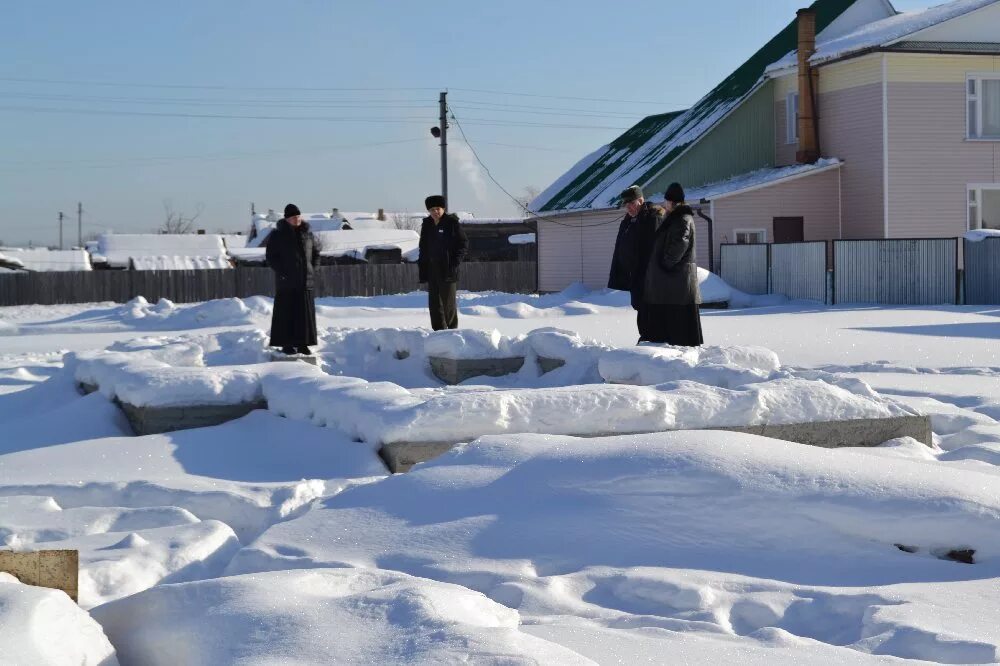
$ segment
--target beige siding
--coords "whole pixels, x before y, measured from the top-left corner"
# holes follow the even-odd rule
[[[882,78],[882,58],[880,54],[868,55],[826,65],[821,65],[819,71],[819,94],[829,93],[876,84],[881,84]]]
[[[967,73],[1000,71],[1000,57],[992,56],[973,56],[934,54],[887,54],[887,74],[889,83],[952,83],[964,81]]]
[[[952,67],[953,81],[948,83],[893,82],[888,85],[889,139],[889,236],[898,238],[913,237],[951,237],[961,235],[967,229],[967,184],[1000,182],[1000,142],[966,141],[965,67]],[[973,56],[969,62],[981,59]]]
[[[844,88],[822,93],[820,97],[820,147],[823,155],[842,159],[845,163],[841,170],[843,238],[880,238],[884,234],[883,142],[882,83],[878,83],[852,88]],[[820,74],[821,89],[829,68],[823,67]]]
[[[713,206],[714,214],[714,240],[717,266],[719,265],[720,245],[725,242],[735,242],[734,230],[739,229],[765,229],[767,242],[773,242],[773,217],[803,217],[804,240],[827,240],[840,238],[840,204],[839,197],[840,175],[842,167],[729,197],[716,200]]]
[[[576,282],[584,282],[592,288],[606,287],[610,262],[619,221],[625,213],[616,209],[581,213],[553,215],[537,220],[537,235],[539,291],[546,292],[559,291]]]

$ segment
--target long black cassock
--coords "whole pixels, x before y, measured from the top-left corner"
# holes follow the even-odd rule
[[[304,222],[295,228],[282,218],[266,241],[266,263],[275,272],[276,290],[272,319],[270,345],[280,347],[297,347],[317,344],[317,330],[314,297],[314,271],[320,261],[320,247],[308,224]]]

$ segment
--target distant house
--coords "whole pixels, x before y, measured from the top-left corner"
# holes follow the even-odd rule
[[[91,260],[96,267],[112,269],[161,270],[226,269],[232,267],[222,235],[213,234],[102,234],[91,251]]]
[[[92,267],[87,252],[81,249],[71,250],[51,250],[44,248],[0,248],[0,267],[10,270],[19,270],[35,272],[91,271]]]
[[[369,229],[365,230],[345,230],[313,231],[321,247],[322,263],[398,263],[402,261],[416,261],[419,238],[417,232],[411,230],[391,229]],[[229,254],[240,264],[265,264],[266,236],[262,244],[251,247],[229,248]]]
[[[721,244],[857,238],[956,237],[971,229],[1000,227],[1000,0],[958,0],[919,12],[899,14],[888,0],[818,0],[689,110],[648,117],[615,140],[584,158],[530,204],[538,214],[539,289],[550,292],[578,280],[596,288],[606,283],[611,251],[620,218],[618,194],[630,184],[640,184],[653,200],[660,200],[667,185],[676,180],[685,185],[689,199],[714,221],[711,248],[706,221],[697,221],[699,264],[708,267],[710,251],[717,267]]]

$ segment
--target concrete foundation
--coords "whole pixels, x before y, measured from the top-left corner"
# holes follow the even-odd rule
[[[24,584],[61,590],[65,592],[74,602],[78,602],[78,584],[79,556],[77,550],[43,550],[30,552],[0,551],[0,571],[13,575]]]
[[[545,374],[561,367],[565,366],[565,360],[563,359],[538,356],[537,361],[542,374]]]
[[[453,359],[431,356],[429,360],[432,371],[439,379],[447,384],[454,385],[473,377],[482,376],[496,377],[514,373],[520,370],[524,362],[524,357],[493,358],[481,359]]]
[[[267,409],[267,404],[263,401],[249,403],[242,403],[234,405],[208,405],[173,407],[138,407],[122,402],[118,403],[128,420],[135,434],[142,435],[155,434],[193,428],[213,426],[237,419],[256,409]]]
[[[863,419],[792,424],[721,427],[708,429],[745,433],[825,448],[856,447],[873,447],[895,438],[910,436],[928,446],[932,445],[931,424],[929,416],[904,416],[879,419]],[[383,445],[378,453],[392,473],[408,471],[413,465],[435,458],[449,450],[459,442],[397,442]],[[619,435],[624,433],[582,433],[571,435],[579,437],[599,437]],[[628,433],[633,434],[652,434],[648,433]]]

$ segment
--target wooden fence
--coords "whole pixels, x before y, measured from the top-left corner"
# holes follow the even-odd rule
[[[0,306],[65,304],[109,301],[124,302],[141,295],[151,302],[164,298],[180,303],[257,295],[274,296],[274,279],[270,268],[238,267],[233,269],[158,271],[127,271],[47,272],[0,274]],[[369,296],[410,292],[420,289],[417,267],[413,264],[359,264],[320,267],[317,272],[316,296]],[[462,264],[458,288],[471,291],[499,291],[530,294],[537,290],[536,262],[516,261],[512,262],[470,262]]]

